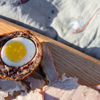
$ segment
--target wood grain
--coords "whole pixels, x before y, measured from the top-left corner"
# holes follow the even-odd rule
[[[38,33],[31,30],[30,31],[34,34],[35,34],[40,41],[42,43],[43,43],[49,47],[52,53],[56,64],[56,68],[60,74],[66,73],[66,76],[71,77],[78,77],[79,79],[79,83],[88,85],[89,86],[93,86],[99,84],[100,84],[100,61],[81,52],[68,46],[56,41],[49,38]],[[5,19],[0,19],[0,35],[7,34],[5,33],[14,31],[23,30],[27,30],[27,29],[21,26],[19,26],[10,22],[3,20]]]

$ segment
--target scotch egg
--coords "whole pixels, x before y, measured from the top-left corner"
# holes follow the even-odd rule
[[[42,48],[41,44],[37,38],[31,33],[28,31],[18,31],[16,32],[12,32],[5,35],[1,37],[0,38],[0,78],[3,78],[9,80],[22,80],[26,77],[30,75],[39,65],[41,61],[42,57]]]

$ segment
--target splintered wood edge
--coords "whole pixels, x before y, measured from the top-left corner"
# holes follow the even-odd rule
[[[50,47],[53,52],[53,55],[57,64],[56,63],[57,67],[57,71],[58,69],[60,74],[61,73],[62,74],[61,70],[61,66],[63,68],[63,72],[65,72],[67,76],[72,76],[72,78],[75,73],[74,70],[78,70],[74,68],[76,66],[78,66],[75,68],[77,68],[81,67],[76,65],[73,67],[73,65],[71,68],[68,66],[65,66],[68,64],[66,64],[67,62],[66,55],[70,52],[73,56],[73,57],[76,61],[77,58],[85,59],[86,62],[90,62],[93,63],[94,66],[96,71],[98,74],[99,76],[100,75],[100,71],[98,70],[100,65],[100,61],[97,59],[81,52],[75,49],[68,46],[57,41],[51,39],[47,37],[37,33],[38,32],[35,32],[31,30],[29,31],[34,34],[35,34],[37,38],[38,38],[40,42],[46,42],[51,44],[56,45],[61,48],[63,48],[62,52],[63,51],[67,54],[63,55],[56,55],[56,51],[58,51],[60,54],[60,51],[56,48],[57,49],[55,52],[55,47],[52,46]],[[1,28],[1,32],[0,32],[2,36],[3,33],[7,33],[9,31],[9,32],[17,30],[19,31],[20,30],[30,30],[28,29],[23,27],[10,22],[6,21],[2,19],[0,19],[0,25],[3,25],[4,28]],[[85,77],[79,76],[79,72],[82,76],[84,74],[88,74],[86,73],[85,72],[81,74],[81,72],[77,71],[77,73],[76,73],[79,77],[78,76],[80,83],[89,85],[92,86],[90,85],[95,85],[100,83],[99,78],[100,78],[98,75],[98,78],[96,79],[92,77],[94,76],[88,76],[90,77],[85,76],[86,79],[83,78]],[[57,58],[57,56],[61,57],[61,59],[65,57],[64,61],[61,61],[61,65],[59,62],[59,58]],[[89,68],[87,66],[83,66],[85,70],[85,68],[87,68],[89,72]],[[78,62],[78,64],[83,63],[83,60],[79,60],[82,62]],[[68,67],[68,68],[70,71],[69,73],[66,69],[67,67]],[[89,67],[91,67],[91,64],[88,64]],[[75,54],[77,56],[74,56]],[[64,63],[65,65],[63,65]],[[10,28],[12,29],[9,29]],[[7,29],[7,32],[6,31]],[[71,61],[70,62],[71,64]],[[92,67],[93,69],[93,66]],[[95,72],[94,73],[95,75]]]

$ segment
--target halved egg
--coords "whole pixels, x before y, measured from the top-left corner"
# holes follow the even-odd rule
[[[22,80],[26,77],[30,75],[39,65],[41,61],[42,57],[42,48],[41,44],[37,38],[33,34],[28,31],[19,31],[15,32],[12,32],[4,35],[0,37],[0,78],[3,78],[9,80]]]
[[[15,37],[17,38],[10,39],[10,40],[6,42],[1,51],[1,57],[5,64],[9,65],[10,66],[14,66],[18,67],[24,65],[30,61],[34,56],[36,51],[36,48],[34,42],[33,42],[30,40],[26,38],[22,37]]]

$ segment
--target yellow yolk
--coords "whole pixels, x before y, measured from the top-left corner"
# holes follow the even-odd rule
[[[5,54],[7,58],[13,62],[18,62],[22,60],[26,55],[27,52],[26,48],[23,43],[22,43],[18,41],[13,41],[9,43],[8,43],[5,48]]]

